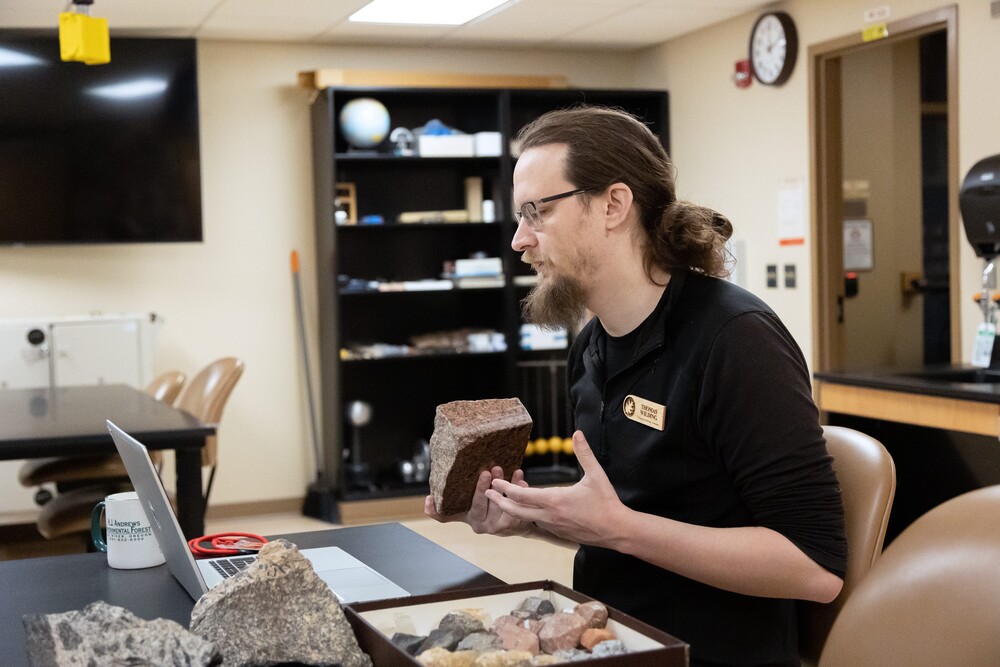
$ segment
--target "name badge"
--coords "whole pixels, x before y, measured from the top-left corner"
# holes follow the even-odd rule
[[[623,411],[626,417],[634,421],[658,430],[663,431],[664,429],[666,413],[666,406],[647,400],[635,395],[629,395],[624,399],[623,406]]]

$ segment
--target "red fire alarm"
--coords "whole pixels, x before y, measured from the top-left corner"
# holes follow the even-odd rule
[[[739,88],[746,88],[750,86],[752,81],[749,59],[735,61],[735,71],[733,77],[735,85]]]

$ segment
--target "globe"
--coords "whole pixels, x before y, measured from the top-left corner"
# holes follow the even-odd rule
[[[352,100],[346,104],[341,111],[339,117],[341,132],[351,146],[364,149],[373,148],[379,144],[387,135],[390,125],[390,119],[386,107],[376,99],[364,97]]]

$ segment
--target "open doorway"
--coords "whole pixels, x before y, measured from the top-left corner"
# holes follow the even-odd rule
[[[958,337],[958,284],[957,129],[955,109],[955,38],[956,11],[953,6],[889,24],[889,38],[865,44],[857,35],[810,47],[813,70],[811,98],[814,123],[814,192],[815,248],[814,315],[815,349],[814,370],[865,370],[890,367],[905,368],[957,361],[961,353]]]

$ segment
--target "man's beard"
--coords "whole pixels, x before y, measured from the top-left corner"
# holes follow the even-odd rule
[[[539,282],[522,302],[522,312],[526,320],[548,329],[563,327],[570,331],[574,331],[585,314],[586,310],[584,290],[575,278],[564,276],[553,276]]]

